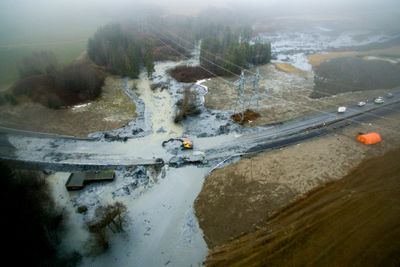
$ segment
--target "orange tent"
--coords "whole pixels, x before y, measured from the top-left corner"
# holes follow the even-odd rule
[[[358,141],[364,144],[369,145],[378,143],[382,141],[381,135],[375,132],[369,132],[371,133],[362,134],[358,135],[357,138]]]

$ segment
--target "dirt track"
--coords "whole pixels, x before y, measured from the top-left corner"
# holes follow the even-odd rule
[[[206,260],[206,266],[398,266],[400,262],[400,166],[397,161],[400,156],[400,150],[398,149],[386,154],[363,162],[348,175],[341,180],[315,191],[282,211],[259,230],[213,250]]]

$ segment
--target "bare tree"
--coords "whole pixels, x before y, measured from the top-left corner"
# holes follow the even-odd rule
[[[177,109],[174,121],[177,123],[178,122],[182,121],[186,116],[191,115],[197,114],[201,111],[198,109],[197,102],[197,96],[195,92],[189,88],[185,88],[183,92],[183,98],[177,102]]]
[[[24,78],[35,75],[52,74],[57,70],[58,66],[58,62],[56,57],[54,53],[50,51],[41,51],[39,52],[35,52],[23,58],[19,65],[19,73],[21,78]]]
[[[73,101],[90,100],[94,99],[100,95],[102,86],[105,78],[102,72],[98,71],[92,66],[88,64],[84,63],[77,63],[68,66],[64,68],[55,75],[56,88],[62,90],[61,94],[67,97],[71,97]]]
[[[95,214],[95,218],[90,222],[88,224],[89,231],[93,234],[93,243],[91,249],[93,253],[99,253],[105,250],[109,247],[106,230],[109,229],[113,233],[123,232],[124,228],[126,212],[127,208],[124,204],[120,202],[115,202],[117,203],[97,207]]]

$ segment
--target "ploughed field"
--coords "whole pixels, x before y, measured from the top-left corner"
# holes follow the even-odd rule
[[[363,162],[343,179],[329,184],[310,193],[305,197],[284,209],[273,217],[257,231],[244,235],[238,239],[213,249],[207,258],[206,266],[398,266],[400,261],[400,166],[397,161],[400,156],[400,149],[396,149],[385,154]]]
[[[395,148],[400,146],[400,137],[397,133],[400,129],[400,115],[397,111],[382,117],[371,117],[367,123],[358,124],[353,121],[352,125],[328,135],[305,141],[299,144],[258,154],[253,156],[243,158],[239,161],[214,171],[205,180],[203,188],[195,202],[195,210],[206,241],[210,249],[220,246],[247,233],[252,232],[262,227],[283,208],[298,200],[317,188],[341,179],[348,174],[362,162],[373,157],[381,155]],[[356,141],[356,136],[361,132],[367,133],[375,130],[381,134],[383,141],[375,145],[367,146]],[[382,168],[387,167],[383,163]]]

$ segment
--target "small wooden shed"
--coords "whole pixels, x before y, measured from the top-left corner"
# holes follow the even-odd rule
[[[115,179],[115,171],[113,170],[100,170],[102,171],[80,172],[71,173],[66,183],[66,186],[67,190],[80,190],[84,188],[84,187],[87,183],[96,182],[107,181],[111,181]]]

